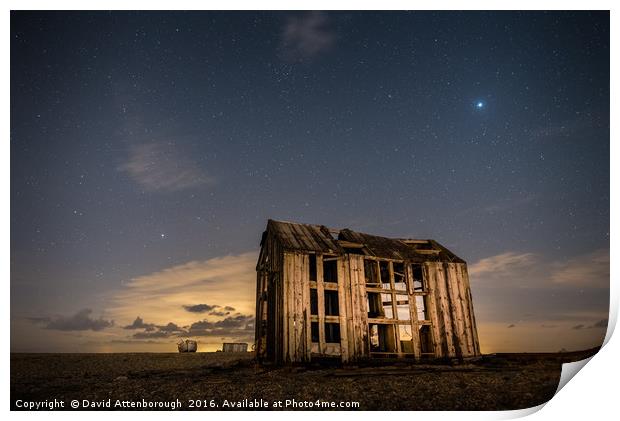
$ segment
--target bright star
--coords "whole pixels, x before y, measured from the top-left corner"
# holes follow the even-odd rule
[[[160,238],[165,238],[165,234],[163,233],[159,235],[162,237]]]
[[[477,109],[481,109],[484,108],[484,104],[485,105],[483,101],[479,101],[477,102],[476,102],[475,106]]]

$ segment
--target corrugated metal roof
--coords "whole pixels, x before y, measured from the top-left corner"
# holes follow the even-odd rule
[[[395,239],[356,232],[349,229],[333,230],[321,225],[316,225],[270,220],[268,222],[267,231],[273,233],[284,249],[334,254],[343,254],[347,251],[340,245],[339,241],[362,244],[363,248],[355,250],[370,256],[400,260],[421,261],[431,261],[464,262],[464,261],[434,240]]]

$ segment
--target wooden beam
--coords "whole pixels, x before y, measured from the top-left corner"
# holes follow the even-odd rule
[[[319,351],[322,355],[326,352],[325,329],[324,331],[325,317],[324,287],[323,274],[323,264],[322,255],[317,255],[317,291],[318,313],[319,335]]]

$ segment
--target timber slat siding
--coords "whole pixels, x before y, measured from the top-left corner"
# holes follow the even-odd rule
[[[471,325],[473,346],[474,346],[474,355],[480,355],[480,350],[479,341],[476,322],[475,315],[473,307],[473,300],[471,292],[469,277],[466,269],[464,266],[463,273],[464,287],[466,291],[467,297],[467,302],[469,309],[469,316]]]
[[[447,292],[446,279],[445,272],[441,263],[436,263],[433,265],[436,288],[436,297],[438,313],[440,316],[440,327],[442,328],[441,337],[442,342],[445,343],[445,351],[443,356],[450,356],[456,353],[453,340],[453,330],[450,309]]]
[[[444,263],[444,268],[447,290],[447,295],[449,303],[449,308],[453,330],[453,342],[455,349],[455,355],[460,358],[463,358],[464,339],[463,335],[464,331],[462,323],[462,310],[459,304],[458,290],[455,284],[457,282],[457,278],[454,264],[450,263]]]
[[[407,285],[407,293],[409,300],[410,319],[412,323],[412,340],[414,353],[414,357],[417,359],[421,357],[421,353],[419,335],[418,335],[420,324],[417,318],[417,307],[415,301],[416,299],[414,294],[413,285],[413,274],[411,270],[411,265],[408,264],[404,266]]]
[[[294,275],[295,297],[294,303],[295,307],[294,311],[295,347],[294,361],[304,361],[305,349],[304,351],[305,340],[304,335],[303,302],[302,273],[302,255],[298,253],[294,253]]]
[[[480,350],[470,285],[466,263],[433,240],[397,240],[344,230],[339,230],[338,239],[356,244],[344,243],[345,251],[335,238],[336,233],[322,226],[269,221],[267,230],[263,233],[257,266],[255,327],[257,358],[261,361],[270,361],[278,364],[309,362],[319,356],[338,357],[344,364],[375,356],[383,357],[384,352],[370,353],[368,322],[368,295],[365,282],[364,261],[371,260],[378,266],[380,261],[388,262],[391,290],[384,293],[392,295],[393,318],[373,317],[372,323],[393,325],[395,345],[394,356],[422,358],[428,355],[421,355],[420,326],[429,325],[434,357],[458,358],[479,355]],[[338,316],[325,316],[325,290],[338,291]],[[323,259],[336,260],[337,284],[323,280]],[[409,326],[412,334],[412,351],[401,350],[399,325]],[[340,343],[326,342],[325,322],[340,324]],[[424,291],[414,291],[412,264],[421,264],[425,287]],[[402,264],[407,285],[407,291],[396,290],[394,272],[396,263]],[[407,294],[409,305],[409,322],[398,315],[398,297]],[[426,310],[425,320],[418,320],[417,296],[425,296]],[[310,285],[317,290],[317,315],[311,315]],[[310,254],[316,255],[316,282],[310,282]],[[312,320],[318,322],[318,343],[312,343]]]
[[[345,305],[341,311],[341,314],[344,310],[345,326],[347,341],[347,352],[342,352],[342,358],[344,363],[350,359],[355,359],[355,333],[353,329],[353,312],[351,279],[350,264],[350,259],[342,259],[343,273],[343,277],[341,280]]]
[[[303,298],[303,324],[305,336],[304,341],[305,348],[304,361],[310,361],[311,359],[312,342],[311,337],[311,325],[310,314],[311,310],[310,303],[310,289],[306,286],[310,283],[309,270],[309,255],[305,254],[302,257],[302,276]]]
[[[350,255],[349,265],[350,269],[352,310],[353,340],[354,345],[353,356],[354,360],[368,354],[367,349],[367,340],[366,307],[365,290],[363,274],[363,260],[362,256]]]
[[[347,295],[345,291],[345,287],[346,283],[345,278],[349,278],[345,276],[346,271],[344,263],[344,259],[337,259],[338,302],[339,312],[338,314],[340,322],[340,350],[342,362],[348,362],[349,358],[349,330],[347,320]]]
[[[471,356],[475,355],[474,339],[473,334],[471,320],[471,316],[469,311],[469,307],[467,303],[467,293],[465,275],[466,273],[465,264],[457,264],[457,272],[459,275],[459,282],[456,284],[458,288],[459,292],[461,311],[463,315],[464,330],[464,334],[466,342],[467,350],[466,356]]]
[[[326,346],[325,333],[323,328],[325,321],[325,312],[324,293],[323,270],[323,264],[321,256],[317,256],[317,291],[318,313],[319,335],[319,351],[321,354],[325,354],[327,350]]]
[[[436,263],[429,263],[423,266],[423,275],[427,283],[428,295],[429,315],[431,323],[431,331],[435,356],[440,358],[446,355],[448,351],[445,340],[445,330],[443,324],[443,316],[438,310],[438,296],[436,270]],[[417,307],[416,303],[413,304]]]

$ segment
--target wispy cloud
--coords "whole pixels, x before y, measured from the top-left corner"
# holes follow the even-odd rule
[[[58,316],[54,318],[42,317],[34,318],[30,318],[30,321],[42,325],[46,329],[64,331],[87,331],[85,330],[100,331],[114,325],[114,321],[102,319],[101,317],[97,319],[91,317],[92,311],[91,309],[83,309],[70,316]]]
[[[608,288],[610,276],[610,261],[609,250],[601,249],[588,254],[571,259],[566,262],[556,264],[555,269],[551,276],[551,281],[556,284],[561,285],[567,285],[581,287],[587,287]]]
[[[123,329],[129,330],[144,329],[150,330],[155,328],[154,324],[146,323],[143,320],[143,319],[138,316],[135,319],[132,324],[124,326]]]
[[[490,273],[494,274],[511,272],[517,269],[528,267],[534,263],[535,259],[535,255],[532,253],[525,253],[508,252],[484,258],[469,266],[468,270],[470,275],[475,277]]]
[[[285,58],[292,61],[312,59],[321,53],[329,50],[334,44],[336,37],[334,32],[329,26],[329,19],[328,15],[322,12],[308,12],[301,16],[289,17],[283,30],[281,42]]]
[[[196,304],[194,305],[184,305],[183,307],[186,311],[196,313],[203,313],[208,312],[214,310],[220,306],[216,305],[200,304]]]
[[[600,249],[592,252],[579,255],[563,261],[550,261],[533,253],[521,253],[511,251],[484,258],[470,265],[468,269],[470,276],[475,283],[499,286],[503,287],[510,286],[537,288],[554,288],[559,287],[576,288],[609,288],[610,266],[609,249]]]
[[[134,181],[148,191],[177,191],[207,185],[215,184],[215,178],[207,174],[197,161],[192,159],[179,150],[175,143],[157,142],[136,145],[130,146],[128,160],[117,168],[121,171],[127,173]]]

